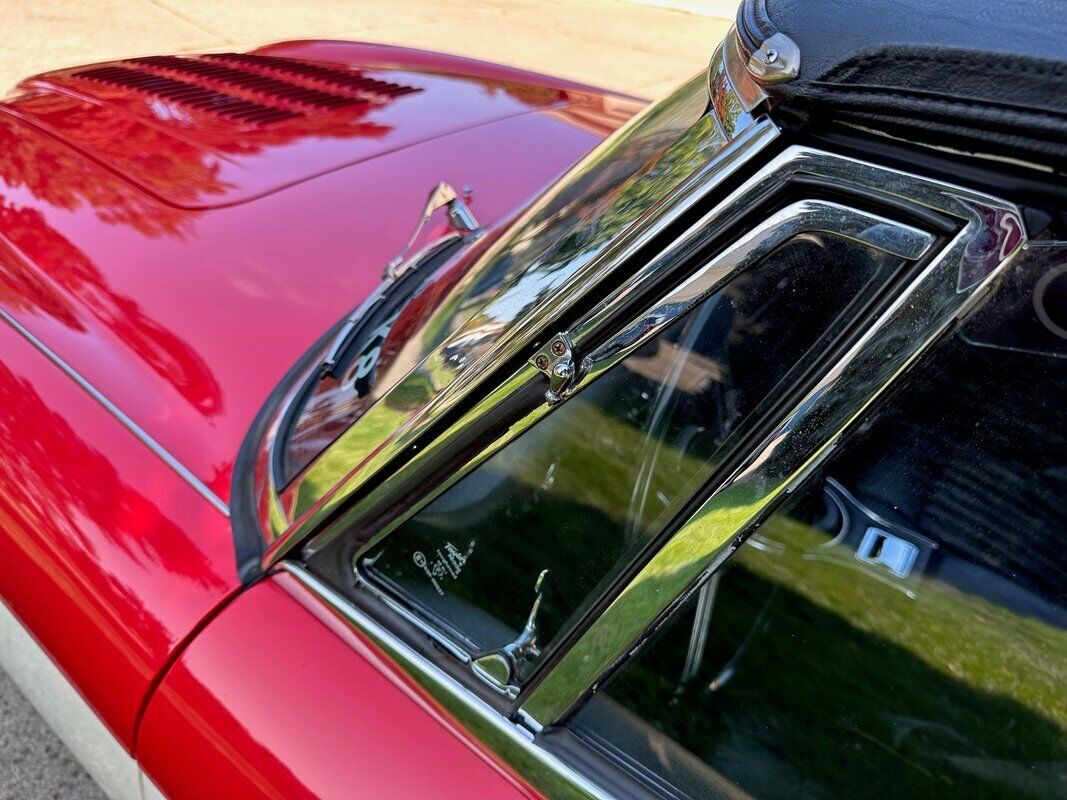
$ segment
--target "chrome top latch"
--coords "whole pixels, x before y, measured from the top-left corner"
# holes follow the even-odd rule
[[[756,51],[752,52],[747,64],[748,72],[761,84],[773,84],[787,82],[797,77],[799,73],[801,56],[800,51],[795,42],[783,33],[776,33],[764,41]]]
[[[581,366],[575,352],[571,337],[565,331],[557,334],[528,361],[549,379],[549,388],[544,395],[548,404],[555,404],[566,398],[575,388],[580,376]]]
[[[443,207],[447,207],[447,216],[449,227],[455,232],[445,237],[449,242],[458,236],[475,233],[480,230],[480,225],[467,204],[471,191],[470,187],[464,187],[464,196],[460,196],[451,184],[441,181],[429,193],[421,215],[412,234],[401,252],[387,264],[383,274],[383,279],[390,281],[397,279],[415,265],[424,259],[420,256],[429,249],[435,249],[444,243],[439,241],[431,244],[413,258],[408,258],[408,254],[423,229],[434,212]]]

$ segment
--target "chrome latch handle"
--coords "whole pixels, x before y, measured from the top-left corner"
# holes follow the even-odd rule
[[[465,194],[462,198],[451,184],[441,181],[429,193],[421,215],[411,235],[401,252],[388,263],[383,273],[383,279],[389,281],[395,280],[409,270],[411,264],[418,263],[418,257],[409,260],[408,255],[426,224],[434,212],[443,207],[447,207],[447,217],[449,226],[455,233],[445,238],[450,239],[457,234],[461,236],[478,232],[481,227],[466,201],[469,197],[470,189],[465,186]]]
[[[535,583],[535,598],[523,629],[513,641],[496,650],[474,659],[471,666],[476,674],[495,688],[511,695],[517,695],[517,689],[512,684],[519,666],[525,660],[539,656],[541,651],[538,641],[538,616],[542,603],[546,579],[549,573],[547,568],[540,572]]]

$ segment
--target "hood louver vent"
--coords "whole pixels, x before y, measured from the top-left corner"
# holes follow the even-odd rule
[[[247,125],[262,126],[305,116],[309,113],[359,107],[421,90],[413,87],[371,79],[360,73],[274,57],[234,54],[219,54],[201,57],[154,56],[130,59],[117,66],[96,67],[72,73],[75,78],[132,90],[164,99],[169,102]]]
[[[414,87],[369,78],[359,72],[331,67],[319,64],[297,61],[278,57],[253,54],[217,54],[205,56],[206,59],[242,65],[263,72],[320,83],[335,89],[345,89],[365,95],[376,95],[390,98],[421,90]]]
[[[199,85],[122,67],[102,67],[74,73],[74,77],[95,82],[133,90],[159,97],[173,103],[233,120],[256,125],[268,124],[300,116],[301,113],[288,109],[272,107],[247,100]]]
[[[366,102],[359,98],[343,96],[289,83],[270,77],[231,68],[223,65],[172,56],[157,56],[130,60],[126,62],[198,80],[214,81],[263,96],[268,100],[312,106],[319,109],[329,109]]]

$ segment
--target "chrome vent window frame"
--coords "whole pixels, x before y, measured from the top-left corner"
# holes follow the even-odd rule
[[[960,233],[939,252],[936,263],[949,263],[954,298],[976,288],[975,274],[1001,263],[1001,252],[975,250],[975,245],[1000,246],[1001,238],[1014,231],[1022,235],[1021,219],[1011,206],[968,190],[935,183],[901,172],[795,145],[779,154],[696,222],[563,334],[577,353],[589,352],[567,390],[567,397],[582,389],[733,276],[735,268],[747,266],[739,254],[755,258],[781,243],[789,234],[815,230],[832,232],[913,261],[923,258],[935,237],[912,226],[826,200],[800,200],[781,210],[736,240],[706,266],[677,285],[637,317],[619,326],[618,315],[642,286],[653,282],[720,236],[757,201],[782,192],[796,177],[811,177],[836,181],[842,191],[859,190],[870,196],[881,195],[887,204],[906,201],[958,220]],[[347,530],[358,527],[368,531],[376,509],[381,507],[393,482],[408,480],[423,460],[449,447],[508,398],[540,378],[535,354],[417,457],[401,467],[386,484],[366,495],[303,548],[304,559],[311,559]],[[505,432],[453,469],[449,475],[358,546],[352,568],[361,590],[370,592],[395,609],[404,604],[366,578],[356,566],[359,557],[481,463],[544,417],[560,401],[550,400],[509,424]],[[403,616],[466,665],[480,655],[464,649],[463,642],[405,607]],[[587,351],[598,330],[614,317],[618,329],[612,337]],[[493,686],[508,697],[519,697],[520,687],[511,685]]]
[[[559,722],[661,626],[673,610],[711,577],[768,513],[796,489],[831,452],[859,419],[941,335],[986,297],[1015,255],[1025,247],[1027,239],[1021,213],[1014,205],[983,194],[815,150],[794,147],[779,158],[805,163],[811,172],[851,183],[876,181],[890,193],[963,221],[961,229],[861,335],[744,458],[739,467],[709,494],[616,595],[533,689],[521,698],[520,712],[536,729]]]
[[[630,354],[684,316],[742,272],[754,266],[788,240],[809,233],[827,233],[854,240],[870,248],[913,262],[926,256],[937,237],[913,226],[826,200],[800,200],[772,214],[667,291],[635,317],[623,320],[617,332],[584,357],[573,383],[561,397],[548,399],[529,413],[511,422],[504,434],[484,447],[358,548],[352,560],[352,570],[358,589],[372,594],[463,664],[478,670],[478,660],[496,655],[474,651],[458,636],[411,609],[364,572],[360,565],[363,555],[472,470],[556,409],[563,401],[589,386]],[[709,242],[733,219],[729,214],[705,225],[703,221],[716,219],[714,211],[691,228],[688,236],[674,243],[651,263],[661,267],[645,271],[643,281],[648,283],[681,259],[678,253],[696,249],[698,241]],[[613,296],[613,302],[598,306],[569,332],[553,338],[553,342],[565,338],[581,353],[583,346],[626,300],[637,284],[628,283]],[[353,527],[359,527],[359,514],[372,512],[382,499],[372,495],[312,541],[302,551],[308,560]],[[537,355],[505,382],[506,390],[483,401],[471,414],[470,425],[486,415],[511,392],[538,379]],[[513,699],[519,696],[522,687],[481,676],[490,687]],[[435,446],[444,448],[459,432],[436,441]],[[418,462],[413,462],[396,474],[399,481]]]

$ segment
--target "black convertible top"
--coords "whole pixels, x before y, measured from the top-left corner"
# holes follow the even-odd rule
[[[809,108],[816,105],[858,122],[864,121],[912,135],[937,137],[973,150],[1008,150],[1044,160],[1067,161],[1067,0],[744,0],[738,12],[737,26],[743,47],[755,53],[774,35],[785,34],[799,49],[799,70],[794,77],[766,85],[767,91],[779,101]]]

